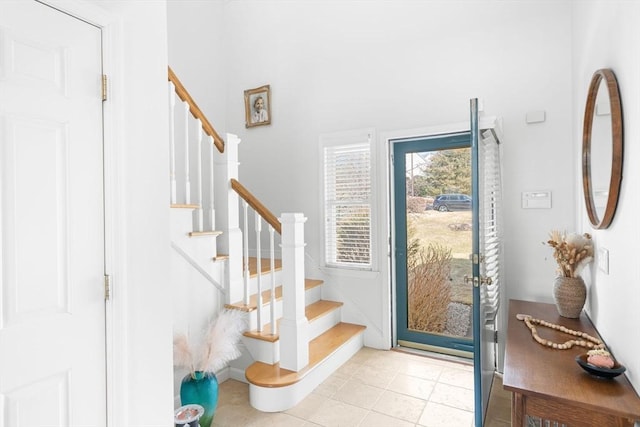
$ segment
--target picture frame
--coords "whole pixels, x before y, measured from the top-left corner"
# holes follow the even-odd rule
[[[257,88],[245,90],[244,92],[245,110],[245,125],[247,128],[251,127],[267,125],[271,124],[271,111],[270,102],[271,100],[270,85],[264,85]]]

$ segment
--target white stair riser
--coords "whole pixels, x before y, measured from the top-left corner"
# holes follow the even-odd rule
[[[279,340],[272,342],[249,337],[243,336],[242,341],[254,360],[269,364],[273,364],[278,363],[280,359],[279,347]]]
[[[364,334],[360,333],[352,338],[340,347],[330,356],[324,361],[317,365],[298,382],[285,387],[262,387],[249,383],[250,404],[256,409],[265,412],[278,412],[287,410],[295,406],[299,403],[306,397],[319,385],[363,347]]]
[[[341,322],[341,307],[339,307],[315,319],[309,323],[308,332],[309,336],[309,340],[312,340],[336,325]]]
[[[280,362],[280,344],[279,340],[272,342],[261,340],[256,338],[243,336],[243,341],[254,359],[261,362],[269,364],[274,364]],[[341,307],[339,307],[309,322],[308,332],[309,336],[309,341],[317,337],[339,323],[341,320]]]
[[[262,275],[261,285],[262,291],[271,290],[271,275],[267,272],[263,272]],[[257,294],[258,284],[258,279],[256,275],[255,277],[251,277],[249,283],[249,287],[250,295]],[[275,273],[275,285],[276,287],[280,286],[282,282],[281,275],[281,271],[277,270]]]
[[[305,295],[305,306],[307,306],[318,301],[322,299],[322,286],[316,286],[314,287],[306,290]]]
[[[270,308],[271,306],[269,301],[263,301],[262,312],[262,322],[263,326],[271,322],[270,315],[271,317]],[[248,317],[249,321],[249,330],[257,330],[258,328],[257,320],[258,314],[257,315],[257,309],[250,312]],[[282,300],[276,300],[276,314],[275,312],[276,319],[282,318]]]

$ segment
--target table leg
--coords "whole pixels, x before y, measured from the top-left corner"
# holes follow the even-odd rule
[[[511,423],[512,427],[524,427],[524,398],[522,394],[516,392],[512,392],[511,417]]]

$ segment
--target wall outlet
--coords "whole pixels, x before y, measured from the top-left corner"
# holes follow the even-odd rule
[[[609,253],[608,249],[604,248],[599,248],[598,251],[598,268],[606,274],[608,275],[609,273]]]

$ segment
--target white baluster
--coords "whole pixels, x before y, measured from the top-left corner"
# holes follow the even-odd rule
[[[184,107],[184,141],[185,169],[185,203],[190,205],[191,199],[190,173],[189,164],[189,106],[187,103],[183,103]]]
[[[176,204],[177,200],[176,179],[175,152],[175,105],[176,101],[175,86],[173,82],[169,82],[169,113],[170,117],[169,120],[170,142],[170,190],[171,204]]]
[[[209,208],[210,230],[216,230],[215,220],[214,199],[214,149],[215,149],[213,136],[209,136],[209,142],[208,146],[209,150],[209,165],[210,167],[209,186],[210,191]]]
[[[270,272],[271,286],[270,309],[270,320],[272,327],[272,334],[275,335],[278,333],[277,327],[276,316],[276,303],[275,290],[276,286],[275,279],[275,262],[274,239],[274,228],[269,224],[270,246]]]
[[[202,176],[202,148],[203,132],[201,120],[199,118],[195,120],[197,125],[196,138],[196,168],[197,190],[197,201],[198,207],[196,211],[196,226],[198,231],[203,231],[203,210],[202,205],[203,199]]]
[[[243,235],[243,248],[244,270],[244,305],[248,307],[250,300],[250,296],[249,281],[250,281],[248,243],[248,203],[245,201],[243,201],[243,218],[244,222]]]
[[[256,250],[257,264],[256,262],[257,274],[257,322],[258,326],[257,330],[261,333],[263,329],[262,312],[263,307],[262,290],[261,260],[261,243],[260,239],[261,235],[261,217],[254,210],[255,220],[256,242],[257,246]]]

